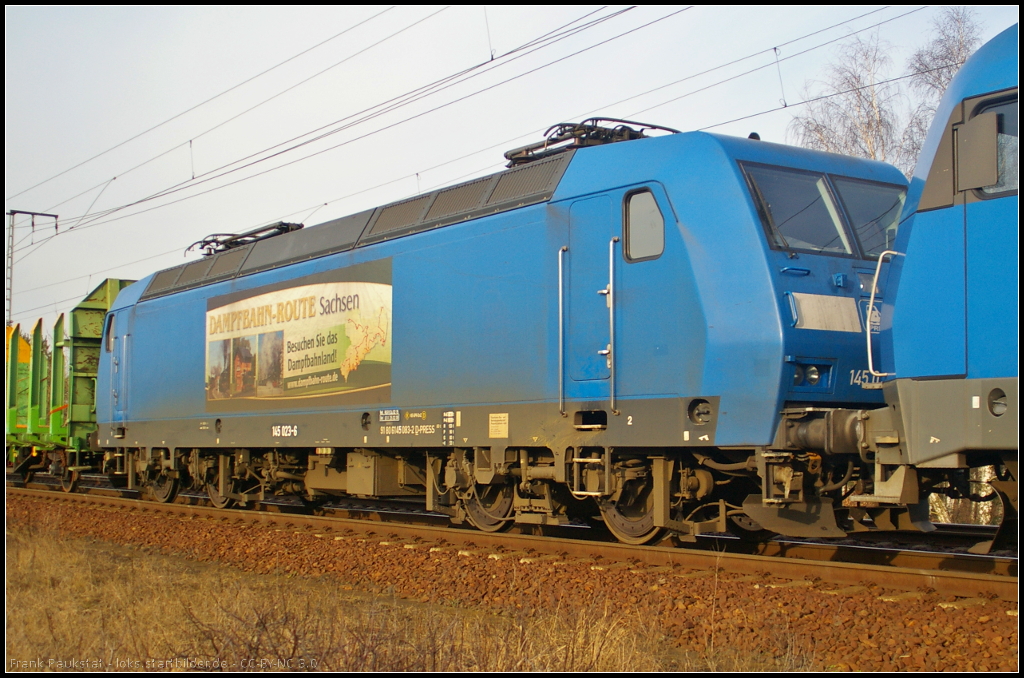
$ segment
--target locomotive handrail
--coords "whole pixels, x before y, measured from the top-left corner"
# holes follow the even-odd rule
[[[568,248],[567,246],[561,246],[558,252],[558,307],[559,339],[559,411],[561,416],[566,417],[564,402],[564,356],[565,352],[564,335],[564,255]]]
[[[608,360],[610,375],[610,406],[612,414],[618,416],[619,412],[616,408],[616,390],[615,385],[616,381],[615,358],[615,302],[614,291],[615,265],[615,245],[620,239],[616,236],[611,239],[609,245],[609,282],[608,286],[609,330]]]
[[[783,294],[787,299],[791,311],[792,321],[791,325],[795,327],[799,324],[799,310],[794,296],[792,292],[788,291]]]
[[[873,376],[880,377],[895,376],[895,373],[886,373],[878,372],[874,369],[873,362],[872,348],[871,315],[874,309],[874,303],[881,266],[885,255],[902,256],[906,255],[889,249],[879,254],[875,272],[873,278],[868,307],[865,316],[865,323],[867,354],[869,373]]]

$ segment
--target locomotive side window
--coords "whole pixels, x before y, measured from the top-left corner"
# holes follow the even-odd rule
[[[853,255],[854,250],[840,218],[838,207],[832,197],[825,174],[757,165],[742,164],[764,226],[774,248],[801,250],[826,254]]]
[[[1017,191],[1019,182],[1018,101],[1014,100],[985,108],[981,113],[995,113],[997,117],[997,165],[998,179],[997,183],[981,188],[982,192],[988,195],[994,195]]]
[[[832,177],[833,181],[863,252],[870,258],[876,258],[880,253],[893,247],[907,190],[901,187],[841,177]]]
[[[631,261],[638,261],[656,258],[664,252],[664,219],[651,190],[642,190],[627,195],[624,204],[624,218],[625,250],[627,258]]]
[[[113,350],[114,336],[114,321],[115,315],[112,313],[107,316],[106,325],[104,332],[104,339],[105,351],[109,353]]]

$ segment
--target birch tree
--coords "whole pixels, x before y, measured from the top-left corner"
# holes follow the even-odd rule
[[[894,72],[891,46],[874,35],[865,38],[859,36],[841,46],[835,59],[826,66],[822,81],[809,81],[803,90],[808,104],[790,122],[788,132],[792,140],[803,147],[877,160],[895,165],[908,177],[912,175],[920,149],[938,102],[953,76],[980,43],[980,29],[970,9],[951,7],[943,9],[933,21],[931,40],[912,55],[903,74]]]

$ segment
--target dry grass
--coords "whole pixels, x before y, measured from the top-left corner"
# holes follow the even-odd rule
[[[44,525],[10,527],[7,536],[6,670],[64,669],[79,670],[161,670],[174,669],[384,671],[602,671],[726,670],[741,671],[810,668],[732,648],[715,648],[713,638],[704,653],[681,653],[663,636],[656,620],[645,620],[596,597],[572,609],[518,612],[513,616],[450,606],[429,605],[361,593],[332,578],[315,579],[251,574],[218,564],[202,563],[99,542],[63,538]]]
[[[334,580],[251,575],[222,566],[191,562],[112,545],[59,538],[49,531],[16,529],[7,534],[6,669],[39,668],[32,663],[42,660],[42,668],[147,669],[227,666],[230,670],[439,671],[591,671],[660,670],[672,666],[660,653],[663,641],[627,616],[597,604],[550,614],[523,614],[507,617],[454,608],[409,603],[385,597],[362,595]]]

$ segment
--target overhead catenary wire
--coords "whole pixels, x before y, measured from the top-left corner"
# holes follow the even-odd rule
[[[5,200],[10,200],[47,183],[73,170],[83,166],[163,126],[241,87],[311,51],[316,49],[392,10],[397,6],[391,6],[322,41],[227,89],[153,126],[81,162],[13,195],[6,197]],[[98,185],[85,191],[94,190]]]
[[[694,75],[680,80],[675,81],[666,85],[660,86],[656,88],[632,96],[625,99],[622,99],[607,105],[615,105],[623,102],[632,98],[636,98],[645,94],[676,84],[700,75],[704,75],[713,71],[730,66],[739,61],[750,58],[764,52],[771,51],[772,48],[768,48],[739,58],[740,59],[735,59],[717,67],[715,67]],[[845,22],[841,22],[838,24],[821,29],[818,30],[797,38],[785,42],[779,43],[779,46],[784,46],[807,38],[817,34],[849,23],[856,19],[861,18],[870,14],[875,13],[890,6],[887,5],[881,8],[872,10],[859,15],[849,19],[846,19]],[[565,27],[560,27],[560,28],[546,34],[540,38],[534,40],[507,53],[513,53],[533,43],[535,43],[543,39],[560,30]],[[565,26],[566,27],[578,22],[584,18],[600,10],[595,10],[592,12],[590,12],[579,18],[574,20]],[[865,29],[861,29],[861,31],[876,27],[889,22],[889,20],[894,20],[901,17],[907,14],[902,14],[887,20],[887,22],[883,22],[879,24],[874,25]],[[107,214],[111,212],[111,210],[100,213],[100,215]],[[254,154],[248,157],[250,158],[254,156],[259,154]],[[298,137],[292,137],[295,138],[301,138],[302,134]],[[229,164],[221,167],[226,167],[230,165]],[[325,129],[323,127],[318,129]],[[828,44],[827,42],[822,44]],[[117,209],[116,207],[111,209]],[[720,82],[725,82],[724,80]],[[97,185],[102,185],[101,183]],[[313,131],[319,131],[315,130]]]
[[[236,172],[251,166],[265,161],[293,150],[330,135],[352,127],[363,122],[367,122],[368,120],[372,120],[390,111],[399,108],[403,105],[416,100],[422,96],[404,101],[399,101],[392,109],[370,113],[367,117],[348,124],[343,127],[325,133],[320,136],[298,143],[288,149],[254,161],[242,166],[227,170],[218,175],[212,176],[201,175],[198,181],[194,182],[186,181],[180,182],[158,193],[121,206],[107,209],[92,215],[87,215],[91,217],[91,219],[83,224],[77,224],[75,228],[87,228],[93,225],[98,225],[91,222],[103,217],[122,210],[139,204],[157,199],[171,194],[180,192],[180,191],[194,186],[220,177],[231,173]],[[417,118],[442,108],[444,108],[448,105],[470,97],[506,83],[515,80],[524,75],[528,75],[537,71],[552,65],[560,60],[568,57],[564,57],[561,59],[557,59],[538,69],[535,69],[511,78],[494,85],[472,93],[468,95],[440,105],[441,106],[418,115],[400,121],[395,124],[400,124]],[[630,7],[626,9],[618,11],[612,14],[607,15],[594,20],[594,22],[583,27],[578,27],[560,35],[555,36],[554,42],[552,42],[545,44],[538,44],[537,49],[545,47],[558,41],[566,38],[575,33],[592,27],[602,22],[607,19],[623,13],[634,8]],[[509,52],[507,54],[515,53],[524,47],[532,44],[539,43],[541,39],[537,39],[531,41],[525,45]],[[599,45],[632,32],[633,31],[629,31],[624,34],[621,34],[601,43],[584,49],[582,52]],[[99,222],[101,223],[107,223],[119,220],[125,217],[120,217],[112,219],[107,219],[104,221]],[[350,140],[332,147],[326,151],[334,150],[341,145],[344,145],[354,139],[350,139]],[[640,28],[644,28],[661,20],[669,17],[665,16],[660,19],[656,19],[652,22]],[[219,186],[213,189],[218,189],[221,187],[225,187],[228,185],[232,185],[240,181],[235,181]],[[382,129],[375,130],[364,136],[368,136],[389,128],[384,128]],[[319,153],[315,153],[298,160],[302,160],[319,155]],[[221,167],[225,168],[242,161],[235,161]],[[195,195],[194,197],[204,195],[211,192],[207,189],[206,191]],[[251,175],[249,178],[265,174],[266,171]],[[182,201],[178,200],[165,203],[165,205],[169,205],[177,203]],[[141,210],[132,214],[140,214],[151,210]],[[252,158],[259,155],[264,152],[258,152],[260,153],[250,155],[248,158]],[[413,94],[420,92],[426,88],[419,88],[419,90],[414,90]],[[39,243],[40,245],[44,244],[51,239],[45,239]],[[295,164],[294,163],[287,163],[276,168],[285,167],[291,164]],[[683,9],[668,15],[670,16],[685,10]],[[473,69],[469,69],[461,73],[466,73]],[[373,109],[378,107],[373,107],[367,111],[373,111]],[[294,138],[300,138],[306,134],[304,134]],[[342,121],[352,117],[351,115]],[[485,62],[482,66],[487,66]],[[446,90],[446,86],[441,88]],[[329,127],[332,125],[328,125],[324,127]],[[272,149],[277,146],[271,146]],[[399,99],[403,97],[395,97]],[[210,175],[210,172],[205,173]],[[428,91],[427,94],[432,93]],[[185,185],[190,183],[192,185]],[[568,56],[574,55],[573,53]],[[689,10],[689,7],[685,8]],[[580,53],[579,51],[574,53]],[[455,75],[461,75],[460,73]],[[442,83],[443,81],[437,81]],[[324,129],[323,127],[318,129]],[[32,255],[32,252],[28,253]],[[543,35],[542,39],[545,38]],[[279,146],[283,144],[278,144]],[[394,125],[389,126],[393,127]],[[448,80],[450,79],[443,79]],[[320,130],[313,130],[316,131]]]
[[[727,67],[756,56],[774,50],[770,47],[704,70],[700,72],[644,92],[617,101],[605,107],[610,107],[684,81]],[[415,175],[409,174],[379,184],[343,195],[329,200],[325,203],[318,203],[279,217],[277,220],[289,218],[297,214],[301,214],[313,209],[317,210],[328,204],[343,200],[402,181]],[[458,157],[421,170],[419,173],[428,172],[489,150],[502,147],[507,144],[540,133],[536,131],[525,133]],[[786,46],[849,23],[865,17],[887,8],[887,6],[848,19],[777,44],[779,46]],[[599,11],[599,9],[587,14],[532,41],[534,43]],[[885,23],[901,18],[910,13],[906,13],[852,33],[870,29]],[[493,168],[493,163],[463,176],[469,176]],[[817,46],[813,49],[829,44],[835,41],[829,41]],[[276,220],[272,220],[258,224],[272,223]],[[592,112],[582,113],[577,117],[591,113]],[[810,50],[806,50],[798,54],[805,53]],[[727,82],[727,79],[719,82]]]
[[[129,262],[127,262],[89,273],[55,282],[49,283],[18,292],[21,293],[27,293],[50,287],[91,277],[96,275],[157,258],[182,251],[180,247],[176,248]]]
[[[621,15],[635,8],[635,5],[596,19],[582,26],[572,27],[577,23],[608,7],[602,6],[583,15],[507,52],[491,62],[483,62],[430,83],[383,102],[349,115],[333,122],[279,143],[198,175],[200,180],[191,185],[208,181],[204,177],[273,150],[281,146],[298,140],[360,115],[367,115],[364,119],[351,123],[348,127],[373,118],[419,99],[426,95],[446,89],[452,79],[463,76],[482,67],[496,67],[509,62],[500,62],[505,58],[531,48],[541,48],[549,46],[589,28]],[[143,201],[155,199],[172,191],[184,190],[196,177],[192,179],[180,182],[147,197],[119,207],[109,208],[89,217],[97,218]],[[186,141],[143,162],[130,169],[122,171],[118,176],[122,176],[188,143]],[[320,137],[308,140],[299,146],[318,141]],[[515,56],[510,62],[521,57]],[[383,40],[374,44],[380,44]]]
[[[789,60],[845,39],[853,35],[876,28],[882,25],[905,17],[927,8],[927,6],[923,6],[853,32],[849,35],[838,37],[815,46],[770,62],[719,81],[675,97],[632,113],[626,116],[630,117],[642,114],[692,95],[771,67],[777,66],[779,62]],[[763,53],[773,50],[764,50]],[[787,108],[784,104],[781,108]]]
[[[725,67],[767,52],[773,51],[773,48],[768,48],[726,63],[701,72],[701,73],[690,76],[659,87],[642,93],[637,95],[634,95],[625,99],[619,100],[616,104],[651,93],[672,85],[692,78],[698,75],[702,75],[712,71],[720,69]],[[315,205],[298,210],[292,214],[304,213],[313,208],[318,210],[327,204],[352,197],[355,195],[380,188],[387,185],[393,184],[406,179],[413,175],[411,174],[379,184],[375,186],[350,193],[328,201],[325,203],[318,203]],[[528,134],[523,134],[503,142],[491,145],[486,148],[471,152],[471,153],[463,155],[455,159],[440,163],[424,170],[420,170],[420,172],[430,171],[438,168],[458,161],[496,147],[501,147],[508,143],[528,136]],[[867,16],[882,10],[874,10],[858,16],[822,29],[817,30],[794,39],[778,44],[782,46],[794,43],[820,33]],[[763,115],[780,110],[785,107],[777,107],[749,115],[718,123],[702,128],[700,129],[709,129],[733,122]],[[922,7],[900,15],[872,25],[866,28],[851,33],[851,35],[865,30],[869,30],[888,22],[896,20],[925,8]],[[847,35],[835,40],[831,40],[821,44],[786,57],[783,60],[796,57],[807,53],[815,49],[817,49],[832,43],[839,39],[844,39],[850,36]],[[838,96],[848,92],[842,92],[838,93],[835,93],[831,95],[825,95],[821,97],[817,97],[803,101],[789,104],[790,108],[797,106],[827,98],[831,96]],[[910,76],[901,76],[901,77],[875,83],[876,86],[903,79]],[[493,168],[493,164],[489,164],[487,167],[479,169],[464,176],[471,176],[471,175],[487,169]],[[727,82],[734,79],[739,76],[732,76],[719,82]],[[775,62],[773,59],[772,62],[755,70],[760,70],[761,68],[773,66]],[[657,106],[659,106],[679,98],[678,96],[667,102],[663,102]],[[142,212],[138,212],[119,218],[126,218]],[[152,257],[147,257],[147,259],[159,257],[164,255],[155,255]],[[754,71],[747,71],[740,76],[753,72]],[[319,152],[324,152],[332,149],[325,149]],[[708,88],[701,88],[700,92]],[[47,284],[45,287],[52,286]],[[104,269],[108,271],[113,269]],[[684,97],[691,93],[687,93]],[[104,224],[108,222],[100,222]],[[127,266],[131,264],[123,264]],[[56,285],[60,283],[52,283]],[[252,176],[258,176],[257,174]],[[285,216],[291,216],[290,214]],[[450,178],[449,182],[452,181]]]
[[[471,72],[483,67],[496,68],[528,55],[531,51],[501,63],[484,62],[421,87],[389,100],[310,131],[199,175],[198,181],[185,181],[129,204],[103,211],[94,216],[101,217],[118,210],[184,190],[284,154],[378,117],[467,80],[480,74]],[[536,50],[550,45],[632,10],[635,5],[594,20],[582,26],[571,28],[560,34],[555,33],[583,19],[577,19],[564,26],[504,54],[493,62],[529,48]],[[226,169],[292,142],[364,114],[361,118],[285,149],[233,169]],[[463,75],[467,77],[457,82],[452,82]],[[590,12],[585,17],[596,12]],[[222,170],[221,174],[214,174]]]
[[[624,117],[631,118],[659,107],[667,104],[731,81],[775,65],[776,61],[773,59],[770,63],[762,65],[744,72],[716,82],[700,88],[672,98],[668,100],[629,114]],[[815,46],[779,59],[779,61],[784,61],[798,57],[817,49],[821,48],[862,32],[873,29],[890,22],[900,19],[927,8],[927,6],[923,6],[910,11],[857,30],[847,35],[841,36],[819,44]],[[605,108],[623,103],[630,100],[659,90],[671,85],[679,83],[740,62],[758,55],[774,51],[774,47],[770,47],[740,58],[733,60],[727,63],[675,81],[666,85],[652,89],[640,94],[631,96],[604,107]],[[85,224],[86,229],[92,225],[98,225],[108,223],[151,211],[152,209],[143,210],[127,215],[99,221],[115,211],[127,208],[158,197],[182,190],[190,187],[177,187],[163,193],[145,198],[130,204],[99,213],[94,216],[94,222]],[[885,7],[865,13],[853,18],[807,34],[799,37],[779,44],[778,46],[785,46],[839,26],[875,13]],[[270,170],[253,174],[241,180],[242,181],[265,174],[269,171],[273,171],[290,165],[296,162],[310,158],[345,145],[355,140],[348,141],[311,154],[292,162],[284,163]],[[466,97],[461,98],[422,113],[403,120],[395,124],[400,124],[447,106],[491,88],[485,88]],[[227,171],[220,175],[208,178],[203,180],[204,182],[215,179],[241,169],[256,163],[250,163],[250,164]],[[504,84],[519,77],[529,74],[540,69],[538,68],[501,82],[498,85]],[[237,184],[239,181],[232,181],[217,187],[215,190]],[[211,192],[209,190],[202,191],[186,198],[197,197]],[[368,136],[387,129],[396,125],[392,125],[375,131],[363,136]],[[568,57],[563,58],[542,66],[541,68],[546,67],[563,60]],[[163,204],[165,205],[176,204],[182,200],[173,200]],[[281,152],[262,159],[256,162],[261,162],[271,157],[275,157],[284,152]],[[688,7],[671,14],[668,17],[691,8]],[[305,145],[319,139],[313,139],[298,145]],[[52,236],[39,242],[42,244],[48,241]],[[588,113],[593,113],[601,109],[594,109]],[[574,56],[581,52],[577,52],[568,56]],[[601,42],[594,46],[598,46],[605,43]],[[332,134],[341,130],[333,130]],[[592,48],[592,47],[580,51],[585,51]],[[642,28],[650,24],[645,24]]]
[[[887,84],[914,77],[918,75],[938,71],[944,68],[948,68],[950,64],[944,64],[933,68],[884,80],[879,81],[833,93],[810,98],[787,106],[780,106],[699,128],[701,131],[757,117],[789,108],[816,102],[862,90]]]
[[[177,150],[189,146],[190,162],[192,162],[192,175],[190,181],[194,181],[196,178],[192,153],[193,142],[198,139],[240,118],[250,112],[294,89],[322,75],[364,53],[372,49],[385,43],[395,37],[450,8],[452,6],[447,6],[398,30],[393,32],[368,46],[350,55],[326,68],[319,71],[313,75],[306,78],[295,84],[290,86],[236,114],[197,134],[193,135],[190,139],[181,142],[127,169],[121,171],[118,175],[122,177],[150,164],[153,162],[170,154]],[[70,198],[64,200],[51,206],[48,210],[52,210],[105,184],[102,182]],[[175,184],[175,186],[180,186],[188,183],[188,181]]]
[[[49,308],[60,304],[64,304],[73,301],[81,301],[82,295],[78,293],[78,295],[57,301],[52,301],[42,305],[21,311],[16,315],[12,315],[12,318],[20,318],[39,310]]]
[[[806,39],[813,36],[839,27],[889,8],[891,6],[885,6],[829,26],[777,44],[773,47],[762,49],[732,60],[645,91],[602,106],[601,108],[606,109],[626,102],[699,77],[742,62],[772,51],[777,48],[784,47]],[[857,33],[900,18],[906,15],[901,15],[864,29],[860,29],[845,36],[840,37],[844,39]],[[594,109],[576,117],[594,114],[598,109]]]
[[[122,177],[155,161],[185,146],[193,141],[234,120],[277,97],[349,60],[353,57],[381,44],[403,32],[443,11],[446,7],[416,22],[377,41],[368,47],[345,59],[282,91],[239,113],[196,135],[187,141],[183,141],[127,169],[121,171],[117,174]],[[597,9],[587,13],[502,55],[499,59],[530,47],[560,31],[568,29],[573,25],[608,7],[603,5]],[[441,84],[452,78],[457,77],[487,64],[483,62],[474,66],[446,77],[417,89],[354,114],[350,117],[371,111],[376,107],[392,103],[405,96],[415,94],[421,90]],[[227,164],[200,174],[200,178],[208,174],[227,167],[319,131],[340,121],[336,121],[256,152]],[[60,202],[50,206],[47,211],[51,210],[84,195],[106,183],[102,182]],[[634,8],[635,6],[601,18],[598,22],[611,18]],[[174,185],[169,188],[174,188],[189,182],[185,181]],[[197,179],[193,171],[192,181]]]
[[[358,137],[352,138],[308,155],[251,175],[213,187],[202,192],[123,216],[85,223],[77,228],[82,229],[119,220],[158,209],[207,194],[225,187],[236,184],[335,150],[356,140],[365,138],[446,108],[454,104],[550,67],[560,62],[611,42],[663,21],[691,8],[691,5],[652,20],[647,23],[555,59],[542,65],[470,93],[437,105],[433,108],[376,129]],[[95,220],[121,210],[169,195],[190,186],[180,186],[167,190],[163,194],[149,197],[96,214]],[[245,168],[281,155],[286,152],[281,152],[212,177],[208,177],[196,183],[208,181]],[[305,141],[293,147],[301,147],[311,141]],[[49,237],[39,244],[44,244],[53,238]]]

